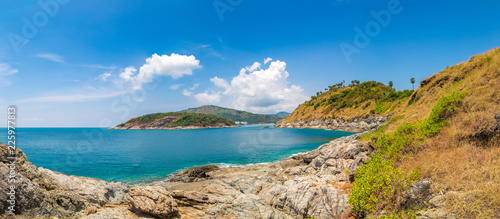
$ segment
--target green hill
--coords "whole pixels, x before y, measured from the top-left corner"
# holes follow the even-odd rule
[[[153,129],[184,127],[192,126],[195,127],[223,127],[234,126],[235,124],[234,122],[228,119],[217,116],[204,114],[195,113],[179,112],[169,112],[167,113],[157,113],[149,114],[138,117],[133,118],[124,123],[121,124],[115,127],[118,128],[122,128],[126,129],[134,127]]]
[[[278,112],[280,113],[273,114],[269,114],[270,116],[274,116],[282,118],[284,118],[290,115],[292,113],[284,112]]]
[[[196,108],[191,108],[180,112],[194,113],[198,113],[214,115],[229,119],[233,121],[245,121],[249,124],[255,124],[274,123],[282,118],[281,117],[273,116],[269,115],[255,114],[248,112],[232,109],[226,108],[210,105],[207,105]]]

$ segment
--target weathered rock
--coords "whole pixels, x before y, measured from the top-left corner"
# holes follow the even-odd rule
[[[411,209],[425,207],[428,201],[433,193],[431,187],[431,182],[427,180],[422,180],[420,181],[415,183],[410,186],[410,190],[404,194],[403,195],[403,200],[401,203],[401,208],[407,210],[407,209]]]
[[[125,195],[128,191],[128,186],[121,183],[111,183],[102,180],[82,177],[70,176],[42,168],[38,168],[27,160],[26,155],[18,148],[15,150],[16,158],[14,163],[16,172],[15,182],[11,185],[8,181],[11,163],[8,159],[8,146],[4,144],[0,143],[0,184],[0,188],[9,188],[14,184],[16,195],[15,214],[30,218],[32,217],[53,216],[64,218],[77,217],[81,217],[86,210],[93,205],[98,207],[108,204],[121,204]],[[7,207],[6,202],[0,202],[0,213],[4,214]],[[7,200],[7,193],[0,193],[1,200]]]
[[[176,182],[184,182],[186,183],[208,178],[210,177],[209,172],[219,169],[220,168],[216,165],[205,165],[207,166],[202,166],[190,168],[185,170],[181,173],[171,178],[169,181]]]
[[[362,118],[354,118],[349,120],[345,120],[341,118],[331,119],[322,119],[307,121],[300,121],[291,123],[283,121],[276,124],[275,127],[280,128],[312,128],[323,129],[340,130],[350,132],[357,132],[372,131],[378,128],[382,124],[388,120],[390,116],[374,116],[370,115]]]
[[[135,187],[131,188],[125,199],[130,205],[133,210],[155,216],[155,217],[166,218],[172,217],[178,213],[177,203],[174,200],[170,194],[165,188],[157,186],[147,186],[143,187]]]

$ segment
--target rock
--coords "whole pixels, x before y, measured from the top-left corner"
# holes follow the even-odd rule
[[[176,182],[186,182],[184,183],[196,181],[208,178],[210,177],[209,172],[219,169],[220,168],[216,165],[205,165],[207,166],[202,166],[190,168],[183,171],[182,173],[175,176],[170,179],[169,181]]]
[[[144,187],[135,187],[131,188],[125,199],[130,205],[133,210],[139,212],[145,213],[157,217],[164,218],[168,218],[178,214],[177,204],[174,200],[170,194],[165,188],[157,186],[146,186]]]
[[[429,206],[433,208],[442,208],[446,206],[446,197],[443,195],[439,195],[434,197],[429,200]]]
[[[426,204],[430,198],[433,192],[430,186],[431,185],[430,181],[426,180],[422,180],[415,183],[410,186],[410,190],[404,194],[403,195],[403,200],[401,203],[400,207],[405,210],[417,208],[421,207],[425,207]]]
[[[276,123],[275,127],[280,128],[310,128],[325,129],[338,130],[350,132],[356,132],[373,131],[377,129],[380,125],[388,120],[390,116],[378,116],[368,115],[368,116],[357,118],[353,118],[346,121],[342,118],[328,119],[321,119],[306,121],[301,121],[290,123],[284,121]]]
[[[15,167],[17,174],[16,180],[13,184],[16,188],[16,204],[15,211],[16,215],[22,215],[28,218],[34,217],[53,216],[63,218],[68,218],[81,217],[86,210],[95,207],[100,207],[106,204],[122,204],[125,195],[128,191],[129,187],[121,183],[112,183],[97,179],[88,178],[84,177],[70,176],[42,168],[38,168],[27,160],[26,156],[18,147],[16,151]],[[8,146],[4,144],[0,143],[0,176],[0,188],[7,188],[11,186],[8,182],[9,171],[10,171],[8,158]],[[0,213],[5,213],[6,207],[6,202],[0,202]],[[7,200],[6,193],[0,193],[1,200]]]

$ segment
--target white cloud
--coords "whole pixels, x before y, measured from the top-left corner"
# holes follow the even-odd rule
[[[231,87],[230,85],[225,79],[219,78],[217,76],[215,77],[210,79],[210,80],[214,85],[218,87],[223,88],[225,89],[224,94],[229,94],[231,91]]]
[[[4,63],[0,63],[0,76],[6,76],[15,74],[19,71],[17,69],[9,67],[11,66],[9,65]]]
[[[182,85],[183,84],[174,84],[170,86],[170,89],[175,90],[179,89]]]
[[[43,54],[38,54],[37,57],[45,59],[50,61],[62,63],[66,62],[62,59],[64,58],[59,55],[51,53],[41,53]]]
[[[191,96],[192,94],[193,93],[187,90],[188,89],[183,89],[183,91],[181,93],[185,96]]]
[[[129,67],[123,71],[120,75],[121,78],[127,81],[131,82],[134,89],[141,89],[143,84],[152,82],[155,76],[170,76],[174,79],[180,78],[186,75],[192,75],[194,69],[201,68],[200,61],[196,59],[193,55],[189,56],[172,53],[170,56],[166,55],[159,56],[159,55],[155,53],[151,57],[146,59],[146,63],[141,67],[138,72],[133,66]],[[134,73],[139,72],[136,74]]]
[[[216,104],[220,102],[221,98],[221,96],[219,92],[209,92],[208,90],[203,93],[201,93],[194,95],[194,97],[199,103],[204,104]]]
[[[271,63],[267,69],[260,69],[260,64],[254,64],[250,67],[242,69],[239,74],[228,83],[225,79],[215,77],[210,80],[214,85],[225,90],[223,94],[227,97],[230,105],[235,108],[253,112],[266,113],[280,111],[292,111],[301,103],[307,99],[301,87],[296,85],[291,85],[288,81],[289,74],[286,70],[286,62],[276,61]],[[204,93],[196,94],[201,96],[197,100],[208,95],[208,90]],[[212,95],[219,95],[218,99],[220,99],[220,93],[213,92]],[[247,69],[255,69],[247,73]]]
[[[188,88],[191,90],[195,90],[199,85],[199,83],[194,84],[192,87]]]
[[[126,81],[132,81],[134,79],[134,75],[137,71],[136,67],[130,66],[121,71],[119,76]]]
[[[268,57],[269,58],[264,59],[264,64],[266,64],[271,61],[272,61],[272,58]]]
[[[18,73],[18,69],[13,68],[9,65],[5,63],[0,63],[0,86],[8,86],[12,83],[11,82],[3,77],[11,75]]]
[[[255,62],[250,66],[245,67],[245,70],[251,72],[256,71],[254,70],[260,69],[261,65],[259,62]]]
[[[95,78],[102,81],[107,81],[107,78],[111,76],[111,74],[109,73],[104,73],[100,75]]]
[[[80,65],[78,66],[89,68],[98,69],[102,69],[113,70],[117,68],[117,66],[115,65],[105,66],[97,64],[89,64],[85,65]]]

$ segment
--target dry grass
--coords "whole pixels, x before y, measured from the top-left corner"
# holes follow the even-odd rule
[[[468,93],[458,115],[454,117],[438,136],[428,140],[426,148],[408,160],[401,163],[401,167],[407,171],[420,169],[422,177],[432,178],[434,191],[439,191],[448,185],[452,191],[459,191],[449,196],[444,210],[455,213],[461,218],[500,218],[500,126],[495,119],[495,113],[500,112],[500,49],[496,49],[481,55],[475,56],[469,61],[453,67],[449,67],[442,72],[433,76],[432,80],[425,87],[417,89],[417,96],[420,97],[415,104],[400,111],[406,118],[391,125],[388,131],[393,129],[403,122],[418,120],[427,115],[430,107],[439,97],[453,91],[464,90]],[[444,78],[448,80],[440,80]]]

